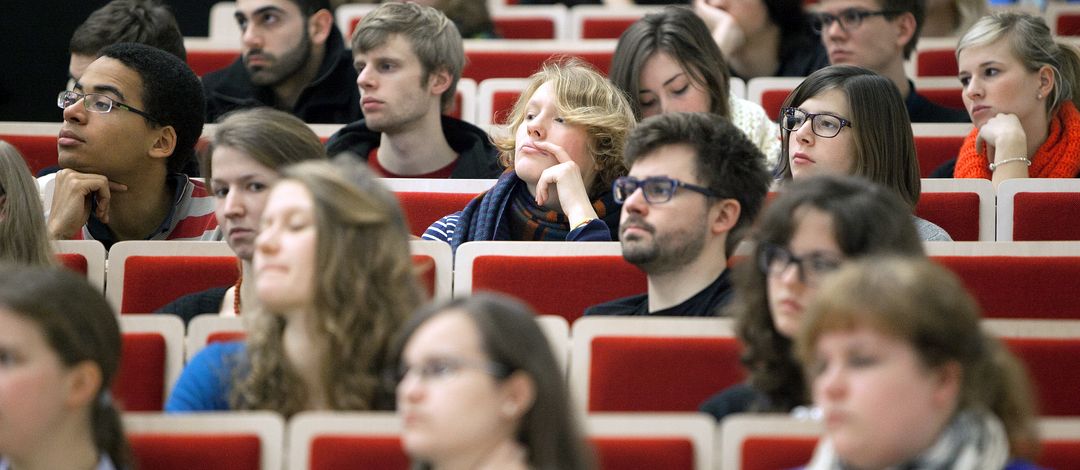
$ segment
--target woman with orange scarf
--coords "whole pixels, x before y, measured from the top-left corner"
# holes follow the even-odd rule
[[[995,187],[1005,180],[1015,178],[1072,178],[1080,175],[1080,113],[1077,109],[1080,68],[1080,55],[1073,46],[1055,43],[1043,18],[1019,13],[996,13],[982,18],[967,31],[958,43],[957,56],[964,103],[976,127],[964,141],[953,173],[954,177],[991,179]]]

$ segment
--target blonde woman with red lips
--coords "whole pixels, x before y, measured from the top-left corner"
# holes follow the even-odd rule
[[[951,175],[958,178],[980,178],[993,180],[995,187],[1003,181],[1014,178],[1072,178],[1080,176],[1080,114],[1077,110],[1077,87],[1080,76],[1080,56],[1074,47],[1054,41],[1043,19],[1021,13],[997,13],[980,19],[964,35],[957,45],[958,76],[963,87],[963,100],[975,126],[962,146]],[[948,174],[948,167],[942,167],[934,175]]]

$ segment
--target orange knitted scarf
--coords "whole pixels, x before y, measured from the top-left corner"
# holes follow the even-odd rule
[[[1029,169],[1029,176],[1033,178],[1075,178],[1080,172],[1080,112],[1071,101],[1066,101],[1051,120],[1049,132],[1046,140],[1031,159],[1032,163]],[[992,174],[988,168],[988,157],[983,153],[977,152],[975,146],[979,129],[974,129],[966,138],[961,148],[954,171],[954,178],[976,178],[991,179]]]

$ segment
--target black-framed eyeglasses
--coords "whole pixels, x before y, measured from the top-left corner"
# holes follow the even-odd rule
[[[865,18],[876,16],[882,16],[886,17],[898,15],[904,12],[893,10],[886,10],[872,11],[854,8],[842,10],[838,15],[826,13],[818,13],[811,15],[810,25],[815,33],[820,33],[831,26],[834,22],[839,21],[842,30],[846,32],[856,29],[860,26]]]
[[[432,359],[417,365],[411,365],[402,364],[398,369],[393,371],[388,378],[395,384],[400,384],[408,375],[415,375],[422,381],[426,383],[445,379],[457,374],[464,369],[472,368],[486,373],[499,380],[506,379],[513,372],[509,366],[493,361],[477,361],[448,357]]]
[[[780,125],[785,131],[794,132],[801,128],[805,122],[810,121],[812,132],[819,137],[828,138],[832,138],[839,134],[844,127],[852,127],[852,123],[848,120],[831,114],[817,113],[808,113],[800,109],[793,107],[786,107],[781,110],[780,121]]]
[[[797,265],[800,282],[809,286],[816,286],[824,276],[836,270],[840,267],[842,260],[819,252],[814,252],[802,257],[797,257],[784,247],[772,244],[765,244],[760,252],[758,263],[759,269],[768,276],[778,276],[785,272],[792,265]]]
[[[149,114],[143,111],[121,102],[102,94],[92,93],[84,94],[69,90],[59,92],[57,101],[58,108],[65,109],[82,99],[84,108],[91,112],[102,114],[109,113],[115,108],[123,109],[134,113],[141,116],[154,123],[160,122]]]
[[[628,176],[616,178],[612,187],[614,199],[618,203],[622,203],[640,187],[646,202],[650,204],[658,204],[670,201],[678,188],[684,188],[704,195],[711,198],[721,197],[708,188],[683,182],[669,177],[657,176],[640,179]]]

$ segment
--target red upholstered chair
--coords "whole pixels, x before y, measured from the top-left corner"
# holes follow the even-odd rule
[[[1002,320],[985,320],[983,326],[989,332],[1000,338],[1006,345],[1026,366],[1034,387],[1040,416],[1080,416],[1080,400],[1076,400],[1076,393],[1080,388],[1080,320]]]
[[[922,95],[932,102],[939,105],[951,108],[960,109],[965,109],[962,96],[962,88],[955,75],[951,77],[931,78],[921,78],[914,80],[915,87],[918,93]]]
[[[467,62],[462,76],[479,82],[491,78],[527,78],[539,69],[544,62],[566,56],[575,56],[594,66],[602,74],[607,75],[615,45],[615,40],[566,42],[555,40],[533,40],[529,41],[509,40],[466,40],[465,47]]]
[[[238,260],[225,242],[176,241],[125,241],[117,243],[110,249],[106,288],[106,298],[122,313],[147,313],[152,312],[181,296],[210,288],[231,285],[236,281],[238,274]]]
[[[1080,419],[1074,418],[1052,418],[1044,417],[1039,420],[1039,430],[1041,445],[1041,451],[1036,463],[1044,468],[1066,469],[1075,467],[1080,460]]]
[[[1080,240],[1080,180],[1070,179],[1028,178],[1007,180],[998,186],[997,223],[997,241],[1040,241],[1063,240],[1075,241]]]
[[[461,210],[474,198],[494,185],[496,179],[432,179],[410,178],[385,178],[380,180],[389,187],[396,195],[409,224],[411,234],[420,236],[430,225],[445,216]]]
[[[947,231],[955,241],[994,241],[995,193],[990,180],[974,179],[949,179],[922,179],[921,184],[921,195],[915,211],[916,215],[940,226]]]
[[[461,296],[484,290],[505,293],[519,298],[531,306],[538,314],[562,316],[572,323],[590,306],[618,298],[642,293],[647,290],[645,274],[622,258],[619,242],[522,242],[482,241],[463,244],[456,253],[454,279],[454,297]]]
[[[916,152],[920,168],[920,177],[927,178],[936,169],[945,162],[957,157],[965,137],[972,131],[972,124],[960,123],[913,123],[912,127],[915,140]]]
[[[762,106],[769,118],[775,121],[779,118],[780,107],[789,94],[800,84],[804,77],[758,77],[749,80],[746,85],[746,99]]]
[[[186,470],[196,468],[203,470],[279,470],[283,468],[284,422],[279,414],[268,412],[231,412],[173,415],[138,413],[126,413],[123,417],[123,423],[138,468],[160,470]]]
[[[54,240],[52,244],[56,257],[61,264],[75,272],[84,275],[89,283],[104,293],[105,277],[105,251],[103,246],[100,242],[93,240]]]
[[[184,335],[184,327],[180,319],[171,315],[149,315],[145,316],[124,316],[119,319],[123,338],[121,362],[112,390],[121,409],[127,411],[162,411],[164,401],[178,377],[183,365]]]
[[[633,23],[650,12],[658,10],[654,7],[636,6],[621,6],[615,8],[599,5],[579,5],[570,9],[570,39],[574,40],[587,39],[618,39],[623,32]]]
[[[289,451],[287,468],[291,470],[333,470],[347,468],[370,470],[405,470],[409,468],[409,461],[401,446],[400,439],[401,427],[400,420],[391,412],[304,412],[293,417],[288,424],[288,445]]]
[[[477,124],[481,126],[492,125],[505,125],[514,105],[517,101],[521,92],[528,86],[529,80],[524,78],[494,78],[485,80],[479,84],[477,94],[477,108],[476,112]]]
[[[558,4],[554,5],[533,5],[510,8],[498,8],[491,11],[492,19],[500,36],[506,39],[527,39],[532,40],[555,39],[570,40],[569,17],[568,9],[563,5]]]
[[[985,318],[1040,319],[1080,319],[1080,242],[999,242],[926,242],[927,254],[956,274],[979,303]]]
[[[204,314],[194,317],[188,324],[185,339],[185,361],[188,361],[209,344],[219,342],[242,340],[245,334],[242,318],[237,316],[227,317],[215,314]]]
[[[1055,36],[1080,36],[1080,6],[1074,4],[1066,3],[1048,2],[1045,15],[1047,22]]]
[[[657,469],[674,470],[705,470],[714,468],[715,421],[706,415],[695,413],[663,413],[613,414],[601,413],[587,416],[585,422],[588,438],[596,452],[600,468],[607,470]]]
[[[713,394],[744,379],[745,373],[739,361],[741,347],[733,334],[731,320],[723,318],[648,318],[626,317],[584,317],[573,324],[570,381],[571,390],[580,410],[587,412],[694,412],[702,402]]]
[[[809,462],[822,431],[821,422],[797,419],[785,414],[755,414],[737,414],[726,417],[720,426],[719,470],[769,470],[799,467]]]
[[[187,48],[187,63],[196,74],[201,77],[206,74],[226,67],[235,61],[242,54],[238,45],[218,46],[213,46],[207,45],[197,49]]]
[[[47,167],[57,165],[58,156],[57,139],[61,124],[57,123],[22,122],[0,122],[0,140],[4,140],[19,150],[30,169],[31,173],[36,175],[39,171]],[[61,115],[59,108],[56,108],[58,121]]]
[[[918,47],[911,59],[914,64],[914,71],[915,77],[950,77],[955,78],[958,74],[958,67],[955,55],[956,45],[956,38],[926,38],[919,40]]]

